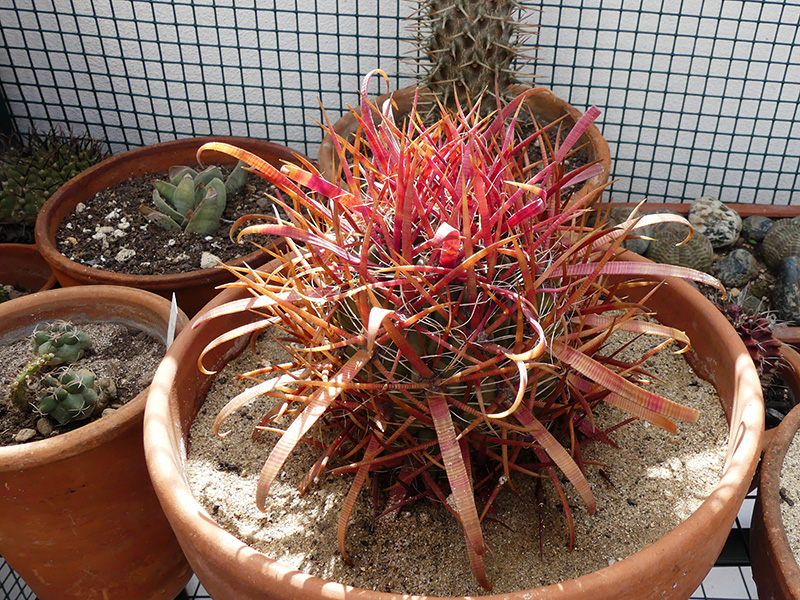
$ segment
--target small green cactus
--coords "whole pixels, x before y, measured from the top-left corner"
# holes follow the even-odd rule
[[[52,130],[45,135],[31,134],[27,143],[10,142],[0,156],[0,223],[33,225],[40,209],[49,197],[62,185],[86,169],[106,158],[108,154],[102,149],[101,143],[87,136],[64,135]]]
[[[85,350],[91,347],[92,341],[85,333],[76,329],[71,323],[61,321],[55,322],[35,331],[32,337],[33,349],[37,356],[42,357],[47,365],[56,365],[74,362],[81,358]]]
[[[36,373],[45,365],[58,365],[72,363],[80,359],[86,350],[91,347],[93,341],[83,332],[78,330],[70,323],[62,321],[57,321],[35,331],[31,337],[35,359],[23,368],[9,387],[9,396],[12,402],[21,410],[26,410],[29,404],[27,385],[28,378]]]
[[[240,161],[224,182],[222,173],[218,167],[209,167],[199,173],[187,166],[177,166],[170,169],[168,182],[156,181],[153,193],[153,199],[156,209],[142,206],[141,210],[146,217],[165,229],[181,229],[186,233],[213,234],[219,227],[219,222],[226,205],[227,197],[236,193],[243,187],[247,174],[243,167],[244,163]]]
[[[39,403],[38,412],[53,418],[61,425],[66,425],[72,421],[84,419],[91,415],[97,402],[98,394],[95,388],[95,375],[87,371],[75,371],[65,367],[61,372],[54,375],[48,375],[43,381],[46,391]]]

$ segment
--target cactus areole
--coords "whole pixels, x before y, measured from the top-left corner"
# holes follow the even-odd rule
[[[656,335],[689,347],[684,333],[645,319],[645,307],[617,299],[617,289],[605,285],[606,274],[644,278],[680,276],[720,287],[715,278],[687,268],[618,260],[620,242],[635,228],[662,220],[687,222],[677,215],[635,216],[611,230],[588,226],[585,218],[591,195],[571,205],[564,189],[595,175],[596,164],[565,173],[562,162],[599,111],[592,107],[555,148],[541,130],[522,140],[513,124],[524,93],[494,115],[482,119],[478,105],[429,125],[414,111],[404,131],[393,121],[390,106],[370,106],[365,91],[372,72],[362,88],[362,137],[352,143],[335,137],[336,151],[344,166],[342,186],[327,182],[312,166],[274,168],[242,149],[209,142],[198,151],[217,150],[239,158],[281,190],[278,201],[290,217],[244,228],[240,236],[267,234],[287,237],[293,250],[272,263],[271,271],[236,270],[239,285],[250,289],[254,297],[215,307],[194,324],[248,309],[262,315],[258,321],[219,337],[205,351],[233,338],[277,325],[291,342],[292,364],[233,399],[218,416],[215,428],[220,434],[227,416],[262,393],[276,398],[279,404],[260,424],[286,413],[297,416],[276,444],[261,473],[255,502],[264,510],[271,485],[294,447],[316,426],[334,431],[334,440],[306,479],[310,483],[339,451],[355,453],[331,471],[356,475],[339,521],[339,547],[346,561],[346,526],[356,498],[370,473],[384,471],[396,478],[385,512],[406,505],[411,488],[441,500],[463,525],[468,558],[478,582],[490,588],[482,557],[487,551],[480,523],[503,484],[532,471],[542,472],[561,491],[560,468],[592,513],[596,502],[581,467],[580,436],[604,437],[593,425],[592,409],[604,401],[674,433],[676,420],[693,421],[698,413],[641,387],[629,379],[628,365],[596,353],[614,330]],[[530,146],[542,159],[533,165],[526,157]]]

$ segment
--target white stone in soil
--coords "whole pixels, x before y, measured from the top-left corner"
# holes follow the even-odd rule
[[[13,440],[17,443],[24,443],[34,438],[37,434],[36,430],[28,428],[21,429],[15,436]]]
[[[694,200],[689,210],[688,219],[696,231],[704,234],[709,240],[714,249],[725,248],[735,243],[739,236],[742,228],[742,219],[736,212],[714,197],[704,196]]]
[[[126,262],[132,258],[137,254],[134,250],[126,248],[122,248],[115,256],[115,260],[119,262]]]
[[[200,268],[203,269],[216,268],[222,261],[217,256],[209,252],[204,251],[201,256],[200,263]]]

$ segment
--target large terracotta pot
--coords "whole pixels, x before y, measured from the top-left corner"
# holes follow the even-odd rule
[[[796,406],[784,419],[778,427],[771,431],[770,441],[763,454],[758,483],[758,491],[752,521],[750,536],[750,551],[753,576],[760,600],[800,600],[800,567],[791,550],[781,514],[781,472],[785,455],[789,446],[800,428],[800,406]],[[795,373],[795,385],[799,375]]]
[[[730,424],[729,452],[721,481],[697,511],[664,538],[631,557],[589,575],[555,585],[491,598],[539,600],[605,600],[686,599],[695,591],[716,560],[746,494],[759,457],[764,415],[759,381],[754,366],[741,340],[719,311],[686,282],[671,279],[647,302],[662,321],[688,332],[694,347],[687,357],[697,374],[715,384]],[[239,314],[229,320],[214,319],[194,329],[187,328],[176,341],[159,368],[151,388],[145,420],[145,442],[147,461],[157,494],[193,569],[215,600],[363,599],[398,600],[404,596],[357,589],[314,577],[289,568],[246,545],[220,527],[192,496],[184,471],[188,432],[213,379],[198,372],[196,364],[200,351],[223,330],[243,324],[248,317]],[[219,369],[243,349],[248,341],[241,339],[207,355],[203,362],[210,368]],[[234,287],[217,297],[207,309],[248,293]],[[631,299],[641,299],[647,288],[631,288]]]
[[[0,244],[0,284],[14,286],[30,292],[43,291],[53,288],[57,283],[54,273],[48,264],[42,257],[35,245],[10,243],[8,244]]]
[[[142,425],[147,389],[113,414],[52,438],[19,445],[0,447],[0,554],[25,580],[40,600],[173,600],[192,574],[154,493],[145,464],[142,442]],[[115,286],[82,286],[40,292],[0,304],[0,344],[28,336],[39,322],[67,319],[75,323],[110,320],[133,326],[165,340],[171,302],[147,291]],[[187,323],[187,317],[181,312],[176,323],[179,330]]]
[[[56,236],[59,226],[78,204],[102,190],[113,186],[132,177],[154,172],[167,171],[171,166],[183,164],[196,164],[196,151],[203,144],[212,141],[226,142],[251,151],[279,168],[284,161],[297,162],[296,155],[289,148],[261,140],[241,138],[200,137],[171,141],[135,149],[109,158],[83,172],[63,186],[45,203],[38,216],[35,227],[36,243],[45,260],[50,264],[61,286],[96,284],[129,286],[147,290],[169,298],[175,293],[179,306],[191,317],[216,294],[218,285],[234,279],[225,269],[215,268],[165,275],[131,275],[92,268],[70,260],[59,251],[56,245]],[[256,250],[228,264],[240,266],[245,263],[251,266],[259,266],[269,258],[265,251]],[[229,164],[237,161],[226,155],[209,152],[204,161],[210,164]]]
[[[555,121],[566,115],[563,127],[568,132],[583,113],[548,90],[541,88],[539,92],[526,99],[525,106],[541,121],[547,123]],[[611,158],[608,145],[597,127],[592,123],[578,143],[587,145],[590,162],[599,162],[603,168],[603,172],[586,181],[573,196],[574,202],[607,183],[611,168]],[[410,86],[397,91],[384,94],[371,101],[379,107],[390,98],[396,103],[395,116],[400,119],[411,111],[417,86]],[[330,181],[334,181],[337,175],[338,161],[330,134],[326,133],[320,146],[318,154],[318,162],[321,173]],[[334,124],[334,131],[341,137],[346,138],[355,134],[358,129],[358,123],[353,114],[348,112]],[[510,90],[512,94],[520,94],[528,88],[515,84]],[[360,108],[356,108],[357,113],[361,114]],[[424,91],[419,94],[424,98]]]

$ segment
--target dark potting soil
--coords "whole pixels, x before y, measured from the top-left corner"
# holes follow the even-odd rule
[[[156,173],[133,178],[98,193],[78,206],[59,226],[56,241],[59,251],[71,260],[87,266],[114,272],[135,275],[155,275],[181,273],[200,269],[202,253],[208,253],[226,263],[258,249],[246,240],[239,244],[229,238],[232,224],[240,217],[250,214],[272,214],[274,186],[256,175],[249,175],[244,190],[228,199],[218,230],[214,235],[185,234],[174,230],[166,230],[147,220],[140,211],[141,205],[153,208],[152,194],[155,180],[168,180],[166,173]],[[268,246],[273,240],[266,236],[256,236],[255,242]]]
[[[92,340],[93,344],[80,359],[71,365],[72,370],[85,369],[96,375],[96,381],[109,379],[111,384],[102,383],[107,389],[108,401],[105,411],[118,409],[134,398],[149,385],[165,351],[164,342],[143,331],[131,328],[119,323],[103,322],[76,325],[78,329],[86,333]],[[26,441],[36,441],[73,430],[102,417],[103,412],[99,410],[89,418],[59,426],[55,420],[38,414],[33,409],[23,412],[9,402],[9,387],[21,370],[35,358],[29,336],[0,346],[0,446],[12,445]],[[60,370],[62,366],[45,366],[36,374],[28,378],[29,397],[32,402],[42,394],[41,383],[45,376]]]

